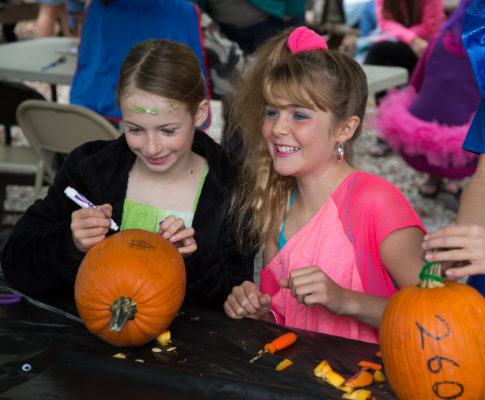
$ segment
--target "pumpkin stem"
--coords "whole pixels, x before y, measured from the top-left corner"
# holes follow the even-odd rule
[[[442,287],[444,286],[443,282],[443,278],[441,276],[441,262],[427,262],[423,267],[419,275],[420,280],[419,285],[420,288],[429,288]]]
[[[112,315],[110,323],[110,330],[115,333],[119,333],[124,327],[128,320],[133,320],[137,311],[136,306],[137,304],[129,298],[125,298],[122,296],[114,302],[110,308]]]

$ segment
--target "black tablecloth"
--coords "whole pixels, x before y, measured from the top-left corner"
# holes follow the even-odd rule
[[[314,376],[313,369],[323,359],[327,360],[334,370],[347,377],[357,372],[359,360],[375,360],[376,345],[300,330],[292,330],[299,336],[295,344],[275,354],[266,354],[253,364],[248,362],[264,344],[289,330],[270,323],[246,319],[235,321],[218,312],[184,306],[170,327],[173,351],[152,352],[152,348],[157,346],[156,340],[138,348],[117,348],[105,343],[87,331],[76,313],[72,299],[59,297],[39,300],[24,296],[18,304],[0,305],[0,399],[18,399],[41,400],[45,399],[80,400],[115,399],[119,400],[176,399],[340,399],[343,393]],[[395,399],[388,383],[368,386],[376,399]],[[283,371],[275,371],[275,365],[284,358],[290,358],[294,364]],[[10,291],[0,275],[0,293]],[[127,355],[126,359],[112,358],[118,351]]]

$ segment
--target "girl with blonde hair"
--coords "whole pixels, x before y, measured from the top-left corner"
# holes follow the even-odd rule
[[[372,342],[378,342],[377,327],[388,298],[400,288],[417,282],[421,264],[421,242],[424,235],[424,227],[404,196],[393,185],[381,178],[355,169],[350,164],[351,146],[361,132],[367,98],[366,76],[359,64],[344,54],[328,50],[324,38],[303,27],[282,34],[269,41],[257,52],[254,67],[243,80],[234,103],[233,120],[242,140],[240,181],[232,202],[232,214],[239,232],[242,246],[264,245],[260,288],[248,281],[233,288],[224,305],[225,313],[232,318],[246,317],[270,320],[292,327],[301,328]]]

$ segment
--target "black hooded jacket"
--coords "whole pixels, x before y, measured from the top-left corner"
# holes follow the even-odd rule
[[[119,139],[112,141],[94,141],[82,145],[70,153],[58,173],[54,183],[49,189],[46,197],[33,203],[17,223],[3,250],[1,262],[5,277],[12,287],[25,293],[36,294],[51,293],[56,290],[72,290],[76,273],[84,254],[75,247],[70,229],[71,213],[79,207],[63,193],[67,186],[73,187],[95,204],[110,203],[113,208],[112,219],[120,224],[122,216],[123,205],[126,195],[129,172],[136,158],[127,145],[124,134]],[[202,131],[196,131],[192,148],[194,152],[206,158],[209,168],[200,196],[193,222],[198,249],[190,256],[185,258],[187,277],[187,287],[185,303],[221,310],[224,302],[232,287],[253,278],[253,264],[254,254],[242,254],[237,247],[235,234],[225,219],[231,196],[231,186],[235,175],[234,167],[224,155],[220,146]],[[108,235],[115,233],[110,230]]]

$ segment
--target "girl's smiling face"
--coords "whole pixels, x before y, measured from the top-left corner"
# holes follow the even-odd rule
[[[167,99],[139,89],[132,89],[120,101],[120,105],[124,123],[124,128],[127,144],[142,164],[152,172],[164,172],[183,164],[179,160],[184,160],[190,152],[194,136],[195,127],[201,125],[205,120],[208,110],[207,100],[203,100],[194,115],[191,114],[184,103]],[[157,111],[152,113],[140,112],[141,106],[145,109]]]
[[[308,174],[319,173],[332,163],[336,163],[338,140],[334,131],[332,114],[328,111],[324,111],[317,108],[310,108],[292,104],[283,98],[276,97],[277,106],[268,104],[266,110],[262,131],[276,171],[282,175],[299,177]]]

